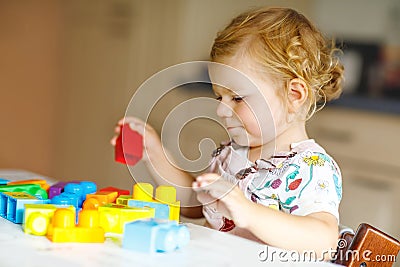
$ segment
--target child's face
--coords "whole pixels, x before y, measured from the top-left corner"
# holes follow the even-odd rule
[[[256,72],[254,66],[250,60],[245,59],[239,60],[230,59],[221,61],[224,64],[229,65],[232,69],[228,67],[209,67],[210,78],[213,84],[213,90],[220,103],[217,109],[217,114],[222,120],[231,138],[238,144],[244,146],[257,147],[269,143],[274,142],[277,135],[284,131],[287,126],[286,122],[285,109],[281,98],[278,94],[276,86],[270,78],[266,77],[261,77],[261,73]]]

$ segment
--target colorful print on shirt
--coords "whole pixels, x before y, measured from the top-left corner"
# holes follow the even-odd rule
[[[247,160],[247,148],[233,148],[232,144],[222,146],[214,156],[209,170],[217,173],[229,181],[238,182],[239,187],[251,201],[288,213],[303,216],[316,212],[328,212],[332,214],[339,220],[338,208],[342,197],[342,187],[340,170],[332,158],[326,154],[325,150],[312,140],[308,140],[292,145],[292,150],[288,153],[279,153],[268,160],[261,159],[253,163]],[[232,229],[233,222],[229,222],[222,216],[211,216],[209,209],[204,209],[206,218],[214,218],[209,222],[216,229],[226,231]]]

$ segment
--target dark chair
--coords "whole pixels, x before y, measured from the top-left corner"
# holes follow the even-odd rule
[[[338,244],[338,248],[335,259],[333,261],[334,263],[350,267],[378,267],[392,266],[396,260],[396,256],[400,250],[400,242],[394,238],[388,235],[376,228],[366,223],[361,223],[355,233],[349,228],[345,229],[340,232],[340,238]]]

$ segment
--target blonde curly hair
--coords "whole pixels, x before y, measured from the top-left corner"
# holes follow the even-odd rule
[[[231,22],[225,29],[218,33],[211,50],[211,61],[217,61],[232,56],[241,51],[249,56],[283,85],[285,95],[287,95],[289,81],[295,78],[303,80],[308,88],[308,100],[305,108],[306,114],[306,119],[310,118],[314,113],[322,108],[328,101],[338,98],[342,92],[343,75],[344,69],[338,58],[338,50],[333,41],[329,42],[322,34],[305,16],[290,8],[261,8],[243,13],[235,18]]]

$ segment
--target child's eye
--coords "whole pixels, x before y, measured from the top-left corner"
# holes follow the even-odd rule
[[[240,96],[234,96],[232,99],[234,100],[232,101],[239,102],[243,101],[244,97]]]

